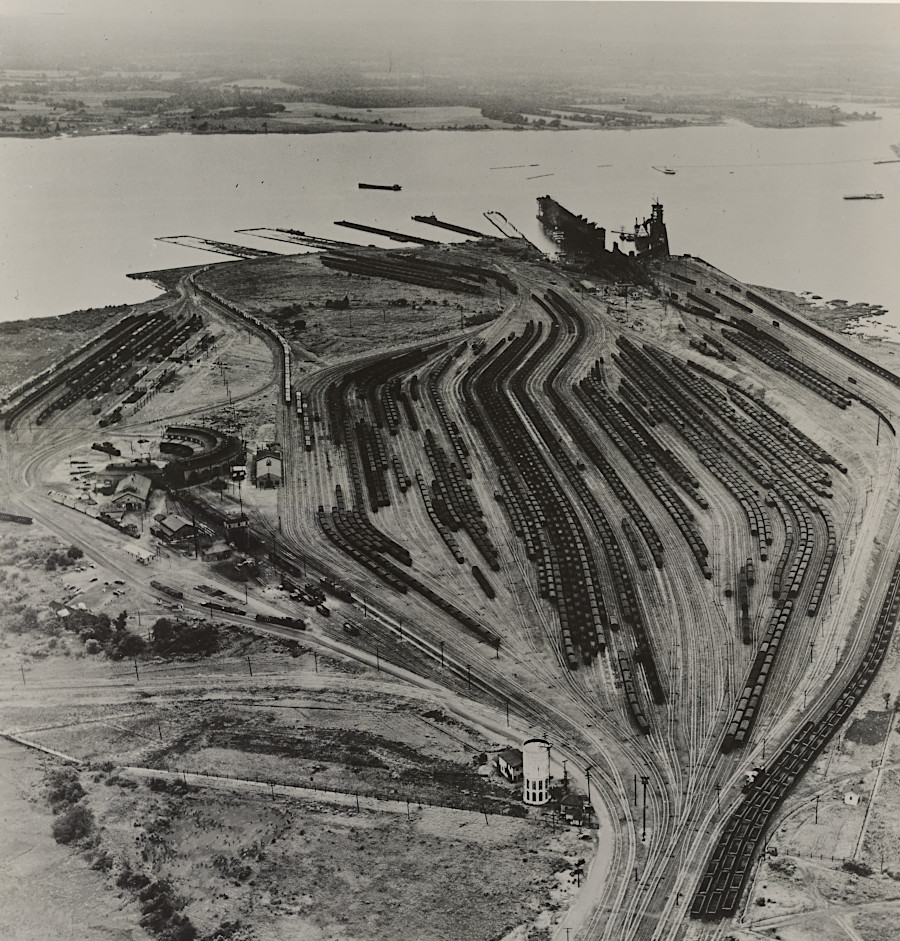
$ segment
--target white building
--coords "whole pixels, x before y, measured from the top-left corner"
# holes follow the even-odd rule
[[[523,773],[523,757],[522,753],[519,749],[509,748],[499,753],[497,757],[497,764],[499,773],[505,777],[508,781],[514,782],[522,779]]]

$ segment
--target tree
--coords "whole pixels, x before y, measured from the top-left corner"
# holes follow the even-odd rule
[[[78,546],[72,545],[67,549],[66,553],[69,558],[73,560],[77,560],[83,557],[84,553]]]
[[[111,659],[116,660],[135,657],[143,653],[146,648],[146,643],[142,637],[130,631],[121,630],[114,635],[107,648],[107,652]]]

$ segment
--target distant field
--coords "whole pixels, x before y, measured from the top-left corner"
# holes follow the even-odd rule
[[[372,122],[380,119],[385,123],[400,123],[419,129],[434,129],[442,127],[457,127],[475,124],[482,126],[497,127],[510,126],[496,121],[483,117],[479,109],[461,106],[421,107],[399,108],[349,108],[314,102],[293,102],[287,104],[281,119],[292,118],[308,118],[314,120],[316,112],[330,117],[335,114],[347,117],[356,118],[361,122]]]

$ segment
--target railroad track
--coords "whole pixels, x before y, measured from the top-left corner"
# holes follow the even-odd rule
[[[448,340],[407,344],[325,368],[296,384],[303,397],[302,421],[286,394],[278,416],[287,485],[277,494],[280,525],[256,519],[261,539],[304,570],[340,582],[352,592],[357,608],[336,602],[333,618],[316,622],[319,637],[371,664],[373,658],[477,701],[497,715],[505,709],[551,738],[601,788],[615,840],[607,881],[590,884],[597,904],[583,931],[591,939],[658,941],[679,937],[710,844],[745,800],[739,789],[768,739],[770,764],[789,751],[805,720],[828,723],[828,701],[839,701],[866,652],[870,632],[845,629],[851,602],[807,616],[828,537],[824,503],[838,520],[861,513],[862,529],[850,561],[855,572],[866,562],[873,518],[889,507],[889,489],[881,477],[862,506],[860,477],[896,468],[900,451],[887,415],[891,398],[880,375],[870,372],[848,411],[879,423],[890,447],[853,456],[849,475],[834,474],[833,499],[815,493],[815,450],[748,399],[747,373],[761,370],[736,347],[736,360],[707,361],[687,342],[705,333],[715,341],[723,324],[702,317],[670,355],[565,291],[548,292],[547,275],[536,266],[518,277],[519,291],[502,319]],[[330,515],[338,485],[348,506],[361,495],[367,524],[408,549],[413,578],[501,637],[499,650],[486,644],[416,591],[394,592],[325,539],[316,521],[319,504]],[[798,609],[743,748],[721,755],[729,719],[777,601],[771,597],[774,567],[791,530],[799,531],[806,515],[811,551],[794,599]],[[560,540],[552,549],[575,573],[590,574],[604,606],[605,651],[572,644],[577,662],[573,671],[559,606],[544,597],[543,536],[548,515],[559,513]],[[467,563],[459,566],[434,528],[415,483],[415,471],[478,507],[496,553],[497,570],[491,572],[472,533],[462,526],[454,535]],[[361,450],[331,418],[337,389],[351,424],[366,422],[370,444],[380,437],[389,466],[394,455],[413,485],[404,491],[388,470],[378,492],[388,500],[369,516],[372,492],[360,475]],[[21,493],[37,485],[54,448],[78,437],[52,423],[33,437],[33,455],[20,465],[6,448],[6,472]],[[839,382],[843,353],[791,328],[779,336],[788,352],[831,381]],[[752,555],[758,576],[749,600],[752,644],[741,644],[738,603],[720,597]],[[275,354],[276,380],[285,383],[284,350],[277,339],[213,299],[198,301],[262,338]],[[621,444],[635,447],[640,437],[656,449],[657,486],[637,477]],[[661,494],[678,496],[709,553],[705,575],[688,527],[676,530]],[[515,488],[522,513],[534,517],[531,544],[515,530],[525,531],[492,497],[501,488]],[[620,653],[631,663],[648,728],[641,732],[622,689]],[[837,670],[823,644],[810,665],[802,655],[820,625],[844,648]],[[777,473],[796,503],[765,507],[760,475]],[[359,640],[342,638],[337,615],[366,605]],[[575,387],[589,377],[610,423],[600,426]],[[646,840],[632,790],[634,773],[648,777]],[[722,297],[704,304],[699,273],[690,286],[694,304],[728,323]],[[638,363],[660,383],[659,399],[641,405]],[[664,702],[656,702],[651,672],[632,661],[641,647],[650,651]],[[469,573],[476,561],[498,591],[489,601]],[[766,319],[743,295],[734,313],[762,327]],[[704,465],[697,449],[706,441],[719,441],[724,457]],[[847,520],[834,528],[835,543],[845,550],[852,538]],[[764,540],[753,523],[772,529],[768,561],[757,558]],[[889,613],[898,597],[897,572],[875,578],[892,586]],[[622,486],[593,465],[591,453],[600,453]],[[757,814],[739,853],[771,817]],[[664,566],[638,567],[642,550],[650,561],[655,545]],[[483,337],[483,351],[457,350],[461,341]],[[727,892],[704,917],[727,915]],[[470,408],[483,415],[483,438],[468,421]],[[803,716],[798,713],[800,683],[812,694]],[[798,400],[809,406],[818,393],[797,385]],[[629,539],[619,523],[629,512],[636,532]],[[298,611],[287,603],[271,609],[288,617]],[[799,538],[787,564],[803,556]],[[900,522],[885,537],[900,540]]]

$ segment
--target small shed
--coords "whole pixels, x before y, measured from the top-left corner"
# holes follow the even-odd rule
[[[521,780],[523,775],[523,756],[521,750],[513,748],[509,748],[499,753],[497,757],[497,765],[499,773],[505,777],[508,781],[515,782]]]
[[[583,795],[573,794],[567,794],[560,800],[560,812],[569,824],[576,825],[581,825],[589,821],[591,813],[591,808],[587,800]]]

